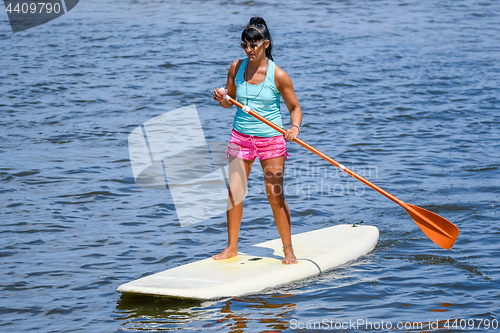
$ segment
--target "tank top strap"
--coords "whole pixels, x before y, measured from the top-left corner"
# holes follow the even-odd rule
[[[244,73],[247,61],[248,61],[248,58],[245,58],[242,62],[239,68],[236,76],[235,79],[236,82],[240,83],[244,82]]]
[[[268,82],[266,83],[272,87],[276,88],[275,81],[275,63],[271,60],[269,58],[269,63],[266,77],[265,81],[267,81]]]

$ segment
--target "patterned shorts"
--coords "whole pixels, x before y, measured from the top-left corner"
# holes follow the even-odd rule
[[[238,132],[233,129],[231,135],[231,137],[228,143],[228,149],[226,155],[246,160],[254,160],[257,156],[261,161],[267,159],[283,156],[286,158],[290,156],[287,152],[286,141],[283,135],[271,137],[261,137],[248,135]]]

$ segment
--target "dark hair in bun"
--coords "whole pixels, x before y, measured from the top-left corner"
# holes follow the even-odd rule
[[[270,34],[266,23],[262,17],[252,17],[247,25],[243,31],[241,37],[242,41],[245,41],[253,43],[262,40],[269,40],[269,45],[266,49],[266,55],[268,59],[274,60],[271,54],[272,48],[272,42]]]

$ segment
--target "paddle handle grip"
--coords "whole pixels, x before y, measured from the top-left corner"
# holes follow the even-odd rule
[[[348,174],[353,177],[380,193],[389,199],[404,207],[405,209],[409,206],[407,204],[369,181],[343,165],[302,140],[298,138],[295,141],[295,142],[317,155]],[[271,127],[283,135],[287,132],[284,129],[252,110],[247,106],[246,106],[232,98],[228,94],[224,94],[224,99],[225,99],[243,110],[264,123]]]

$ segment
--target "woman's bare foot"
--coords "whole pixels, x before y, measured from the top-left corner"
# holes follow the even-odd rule
[[[283,264],[297,264],[298,262],[295,255],[294,254],[293,248],[290,246],[284,250],[285,256],[283,260],[282,261]]]
[[[216,260],[220,260],[227,259],[232,257],[236,257],[238,254],[238,249],[228,247],[220,253],[212,256],[212,259]]]

